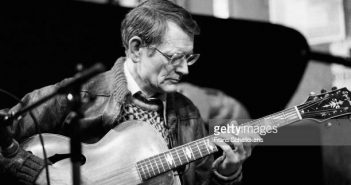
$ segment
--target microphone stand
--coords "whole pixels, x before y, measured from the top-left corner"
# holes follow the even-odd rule
[[[81,99],[80,94],[81,85],[86,81],[93,77],[99,73],[104,71],[105,69],[102,64],[99,63],[84,71],[79,73],[72,78],[68,80],[62,85],[57,89],[28,106],[22,109],[15,113],[0,113],[0,142],[1,152],[3,156],[9,158],[14,156],[18,153],[19,147],[18,142],[14,140],[7,128],[7,126],[11,125],[14,120],[19,120],[23,114],[29,111],[43,103],[52,98],[58,94],[66,94],[67,92],[71,92],[66,96],[71,105],[71,111],[68,116],[66,120],[70,128],[71,134],[70,132],[71,138],[70,143],[71,153],[73,183],[75,185],[80,185],[80,172],[81,150],[81,146],[79,134],[79,120],[84,117],[80,109],[82,103]]]
[[[333,63],[340,64],[346,66],[351,67],[351,58],[349,57],[344,57],[332,55],[331,54],[317,51],[309,51],[308,56],[309,59],[311,59],[319,61],[326,63]]]
[[[0,116],[0,141],[1,153],[4,157],[8,158],[12,158],[13,157],[17,154],[19,149],[19,145],[18,142],[13,139],[10,133],[7,128],[7,125],[11,125],[9,124],[13,122],[9,119],[11,115],[12,114],[5,114],[1,113]]]
[[[80,92],[81,86],[75,86],[72,90],[72,92],[67,95],[67,98],[69,102],[71,109],[70,114],[69,112],[68,116],[65,121],[65,125],[69,125],[70,135],[70,145],[71,155],[72,169],[73,185],[80,185],[81,183],[80,168],[81,162],[80,164],[81,158],[81,147],[79,131],[80,119],[83,118],[83,114],[80,109],[82,104],[82,100],[80,96]]]

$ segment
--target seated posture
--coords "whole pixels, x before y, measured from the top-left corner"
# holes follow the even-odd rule
[[[233,184],[240,183],[242,176],[242,164],[251,154],[252,147],[251,143],[227,142],[211,140],[211,144],[198,145],[198,150],[187,145],[181,150],[176,150],[176,154],[167,152],[190,142],[206,137],[208,132],[198,110],[190,100],[178,92],[178,84],[183,76],[189,73],[188,68],[198,60],[199,54],[193,53],[194,35],[199,34],[199,29],[189,12],[167,0],[150,0],[142,3],[128,13],[122,22],[121,27],[122,38],[126,56],[118,59],[110,70],[100,74],[83,85],[80,93],[82,97],[92,97],[90,102],[83,104],[81,108],[84,117],[79,120],[79,133],[81,142],[88,144],[99,143],[104,146],[90,154],[86,153],[86,162],[82,165],[81,176],[83,184],[119,184],[129,181],[125,184],[135,184],[149,180],[159,184],[168,178],[161,178],[164,171],[171,179],[166,184]],[[20,184],[46,184],[47,182],[43,159],[26,150],[24,145],[16,156],[8,157],[0,156],[0,174],[10,178]],[[38,121],[40,130],[46,133],[53,133],[65,136],[69,135],[71,126],[65,123],[71,109],[70,104],[65,95],[58,95],[34,109],[33,113]],[[14,122],[9,129],[18,142],[22,143],[30,137],[36,134],[36,127],[31,117],[27,114],[20,119]],[[50,179],[51,184],[72,184],[72,175],[70,170],[54,163],[49,165]],[[52,92],[61,85],[63,82],[36,90],[26,95],[22,100],[25,104],[19,104],[9,110],[15,112]],[[149,161],[137,156],[150,157],[158,153],[151,153],[155,146],[150,142],[154,138],[160,138],[159,144],[163,142],[166,153],[150,160],[156,162],[147,165]],[[134,155],[136,159],[137,172],[128,173],[124,171],[133,168],[118,168],[133,158]],[[220,134],[219,137],[228,141],[233,137],[241,137],[233,134]],[[149,129],[144,130],[139,128],[152,128],[155,134],[140,139],[140,135],[146,135]],[[217,159],[211,154],[214,147],[222,152]],[[67,148],[66,144],[55,148]],[[98,154],[102,157],[90,157]],[[118,159],[116,163],[108,161]],[[87,152],[91,147],[82,151]],[[115,167],[117,170],[108,170]],[[137,130],[142,131],[137,134]]]

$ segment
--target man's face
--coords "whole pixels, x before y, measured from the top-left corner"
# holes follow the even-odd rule
[[[172,22],[168,22],[168,29],[165,34],[164,39],[162,44],[158,46],[152,46],[160,51],[157,51],[151,47],[145,48],[141,55],[141,61],[138,70],[139,75],[144,84],[148,90],[152,90],[154,92],[172,92],[176,91],[176,86],[179,82],[182,76],[189,74],[187,62],[184,58],[179,65],[175,65],[171,64],[168,58],[164,56],[159,52],[161,52],[170,57],[174,54],[187,54],[192,53],[193,49],[193,38],[189,37],[182,29]]]

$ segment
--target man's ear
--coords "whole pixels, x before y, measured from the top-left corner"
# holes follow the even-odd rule
[[[135,62],[135,63],[140,61],[141,53],[142,41],[140,37],[136,36],[135,36],[130,39],[128,44],[129,44],[128,50],[129,50],[128,52],[133,62]]]

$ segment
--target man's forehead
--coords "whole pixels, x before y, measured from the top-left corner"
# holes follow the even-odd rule
[[[178,49],[182,51],[191,51],[193,48],[193,44],[194,44],[193,40],[193,36],[189,36],[186,32],[179,27],[179,26],[172,22],[168,22],[168,28],[165,34],[163,40],[163,44],[162,42],[161,46],[167,48],[171,48]]]

